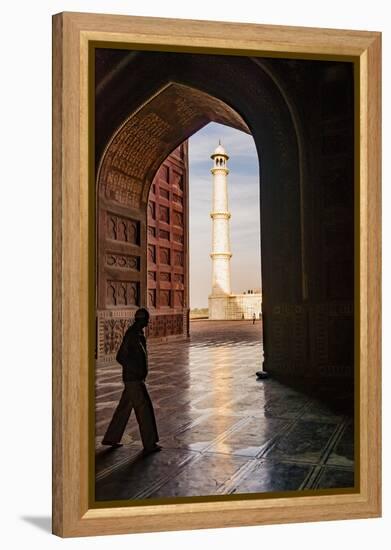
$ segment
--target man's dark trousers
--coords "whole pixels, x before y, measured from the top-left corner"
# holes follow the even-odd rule
[[[134,409],[139,426],[142,442],[145,449],[150,449],[154,447],[159,439],[154,412],[151,400],[146,387],[144,381],[125,381],[123,393],[104,437],[104,440],[114,443],[119,443],[122,437],[130,416],[132,409]]]

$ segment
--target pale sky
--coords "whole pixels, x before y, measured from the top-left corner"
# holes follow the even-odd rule
[[[212,237],[212,222],[210,215],[212,204],[212,175],[210,171],[213,162],[210,158],[220,139],[229,156],[228,165],[230,172],[228,176],[228,198],[231,215],[230,224],[231,246],[231,284],[233,293],[240,293],[248,289],[261,288],[260,245],[259,179],[258,157],[252,136],[226,126],[211,122],[189,139],[189,161],[190,179],[189,183],[190,217],[190,308],[207,307],[209,294],[211,289],[211,269],[212,261],[210,257]]]

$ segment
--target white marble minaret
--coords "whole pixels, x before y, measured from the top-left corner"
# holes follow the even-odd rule
[[[212,251],[210,255],[212,260],[212,291],[208,298],[208,318],[214,320],[256,320],[261,318],[262,310],[262,295],[260,290],[248,290],[240,294],[231,294],[230,260],[232,255],[230,247],[230,234],[229,221],[231,216],[228,205],[227,177],[229,172],[227,166],[228,156],[220,142],[212,155],[213,165],[211,172],[213,176],[213,188],[212,211],[210,215],[212,219]]]
[[[220,142],[211,157],[213,161],[213,167],[211,170],[213,177],[213,190],[212,211],[210,215],[212,219],[212,252],[210,255],[212,259],[212,291],[209,297],[209,319],[221,319],[225,318],[225,306],[227,297],[231,295],[230,261],[232,254],[230,248],[230,239],[229,220],[231,216],[228,206],[227,176],[229,172],[227,165],[229,157]]]

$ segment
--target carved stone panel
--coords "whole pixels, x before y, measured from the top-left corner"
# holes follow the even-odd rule
[[[153,220],[157,219],[156,218],[156,207],[155,203],[151,200],[149,200],[148,205],[148,216]]]
[[[175,291],[174,294],[174,306],[177,307],[183,307],[184,304],[183,291]]]
[[[123,242],[138,245],[140,241],[140,231],[139,222],[135,220],[107,212],[107,217],[106,237],[111,240]]]
[[[160,275],[160,280],[163,281],[171,281],[171,273],[167,272],[161,272]]]
[[[184,275],[179,273],[175,273],[174,276],[174,281],[177,283],[184,284]]]
[[[173,201],[181,205],[183,204],[183,198],[177,194],[175,192],[173,195]]]
[[[156,246],[151,244],[148,245],[148,250],[147,254],[148,254],[147,258],[148,262],[155,263],[156,263]]]
[[[124,173],[119,169],[113,167],[109,169],[105,178],[101,180],[100,192],[107,199],[121,204],[125,204],[132,207],[138,207],[140,203],[140,197],[142,190],[142,181]]]
[[[184,321],[185,314],[177,314],[169,315],[171,314],[164,315],[160,314],[152,317],[148,326],[147,330],[147,334],[149,338],[161,338],[173,336],[178,336],[182,335],[186,333],[186,327]]]
[[[152,226],[148,226],[148,236],[154,238],[156,237],[156,228]]]
[[[169,191],[163,188],[160,188],[160,196],[168,200],[169,198]]]
[[[160,250],[159,259],[162,264],[165,264],[169,265],[170,263],[170,249],[162,247],[160,247]]]
[[[138,256],[122,254],[108,252],[105,257],[105,262],[106,266],[116,268],[131,269],[139,271],[140,269],[140,257]]]
[[[160,290],[159,297],[160,305],[163,307],[170,307],[171,305],[171,292],[168,290]]]
[[[163,164],[160,169],[159,171],[159,175],[163,180],[164,181],[168,183],[170,179],[169,176],[170,170],[169,172],[169,167],[167,164]]]
[[[183,266],[183,262],[184,260],[183,256],[183,252],[181,252],[175,251],[174,258],[174,264],[178,266]]]
[[[108,307],[129,306],[135,306],[139,305],[139,282],[106,280],[106,304]]]
[[[104,354],[106,355],[115,354],[117,351],[120,345],[128,324],[126,320],[123,319],[119,320],[114,319],[110,319],[105,321],[104,326]]]
[[[173,235],[173,239],[174,241],[179,243],[182,244],[184,243],[184,238],[183,234],[175,233]]]
[[[183,175],[174,171],[173,176],[173,185],[180,189],[179,190],[183,191]]]
[[[173,221],[174,225],[176,225],[180,227],[183,227],[183,214],[179,212],[175,211],[174,210],[173,217]]]
[[[151,307],[155,308],[156,306],[156,289],[149,289],[148,292],[148,306]]]
[[[127,309],[123,310],[119,309],[103,310],[97,312],[97,359],[101,362],[110,362],[114,360],[117,351],[127,328],[133,321],[136,308],[132,310]]]
[[[168,224],[170,221],[169,208],[165,206],[160,205],[159,210],[159,220],[164,222]]]
[[[168,231],[161,229],[160,228],[159,234],[160,238],[167,240],[170,240],[170,235],[169,231]]]

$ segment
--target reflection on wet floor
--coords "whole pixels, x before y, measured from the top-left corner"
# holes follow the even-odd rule
[[[145,458],[140,457],[141,444],[137,424],[133,413],[123,439],[124,447],[113,450],[101,446],[100,442],[122,391],[121,369],[118,364],[97,367],[96,389],[96,500],[114,500],[238,494],[325,488],[345,488],[354,486],[353,422],[350,416],[337,414],[316,399],[271,379],[257,381],[255,375],[262,363],[261,324],[243,321],[235,322],[197,321],[192,324],[192,335],[190,341],[149,345],[149,369],[148,386],[154,405],[163,451]]]

